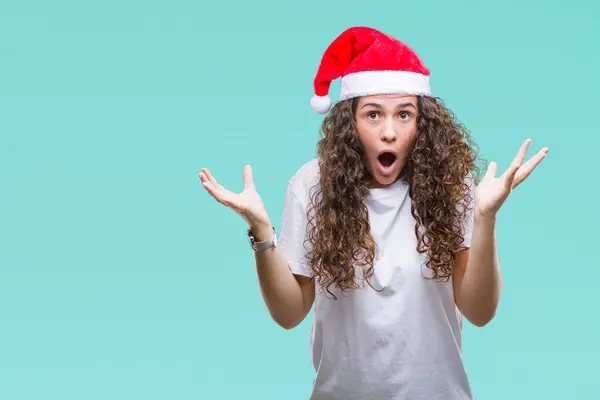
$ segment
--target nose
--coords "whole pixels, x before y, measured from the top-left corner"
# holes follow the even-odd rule
[[[397,138],[396,130],[395,129],[395,125],[393,121],[388,120],[385,124],[382,125],[381,140],[387,142],[394,142]]]

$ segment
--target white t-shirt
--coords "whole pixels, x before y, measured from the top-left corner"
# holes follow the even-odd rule
[[[416,252],[415,222],[410,211],[411,204],[407,185],[399,180],[385,188],[371,189],[367,198],[371,233],[378,247],[371,284],[376,290],[361,282],[362,271],[356,275],[361,288],[341,294],[340,290],[331,285],[330,290],[338,299],[333,299],[321,290],[317,290],[310,338],[311,358],[316,373],[310,400],[386,400],[390,399],[435,400],[474,399],[461,356],[462,317],[454,302],[452,281],[442,282],[423,279],[431,273],[424,264],[427,255]],[[306,214],[312,188],[319,183],[319,170],[317,158],[302,165],[289,181],[280,230],[279,248],[294,274],[310,276],[307,264],[305,242],[307,226]],[[470,246],[472,222],[472,216],[465,223],[465,246]]]

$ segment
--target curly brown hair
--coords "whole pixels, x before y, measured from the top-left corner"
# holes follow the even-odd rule
[[[370,233],[370,226],[365,198],[368,193],[372,177],[366,166],[364,150],[357,133],[355,115],[358,98],[337,102],[322,124],[321,137],[317,145],[320,173],[319,183],[311,193],[311,203],[308,215],[307,241],[312,244],[308,256],[310,268],[314,276],[319,278],[319,286],[333,296],[328,287],[335,285],[343,292],[357,287],[355,279],[356,267],[362,268],[364,280],[368,283],[373,273],[376,244]],[[456,251],[460,249],[464,239],[461,232],[462,222],[472,207],[471,191],[466,178],[470,173],[477,182],[481,171],[476,164],[477,150],[468,130],[459,122],[440,99],[431,97],[418,97],[417,134],[400,177],[408,183],[412,214],[415,220],[415,233],[417,237],[417,251],[428,255],[426,265],[434,274],[429,279],[447,281],[452,273]]]

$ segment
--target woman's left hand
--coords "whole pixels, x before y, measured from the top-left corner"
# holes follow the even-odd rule
[[[545,147],[523,164],[531,139],[527,139],[522,145],[510,166],[501,176],[495,177],[497,170],[497,163],[491,161],[488,167],[486,173],[476,189],[475,194],[475,206],[477,215],[484,217],[493,217],[501,207],[511,191],[524,181],[544,158],[548,154],[549,148]]]

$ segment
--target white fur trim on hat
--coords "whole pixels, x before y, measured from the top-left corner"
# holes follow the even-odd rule
[[[409,94],[416,95],[431,96],[431,92],[429,80],[429,76],[418,73],[403,71],[385,71],[365,71],[348,74],[342,78],[340,100],[344,100],[356,97],[380,94]]]

